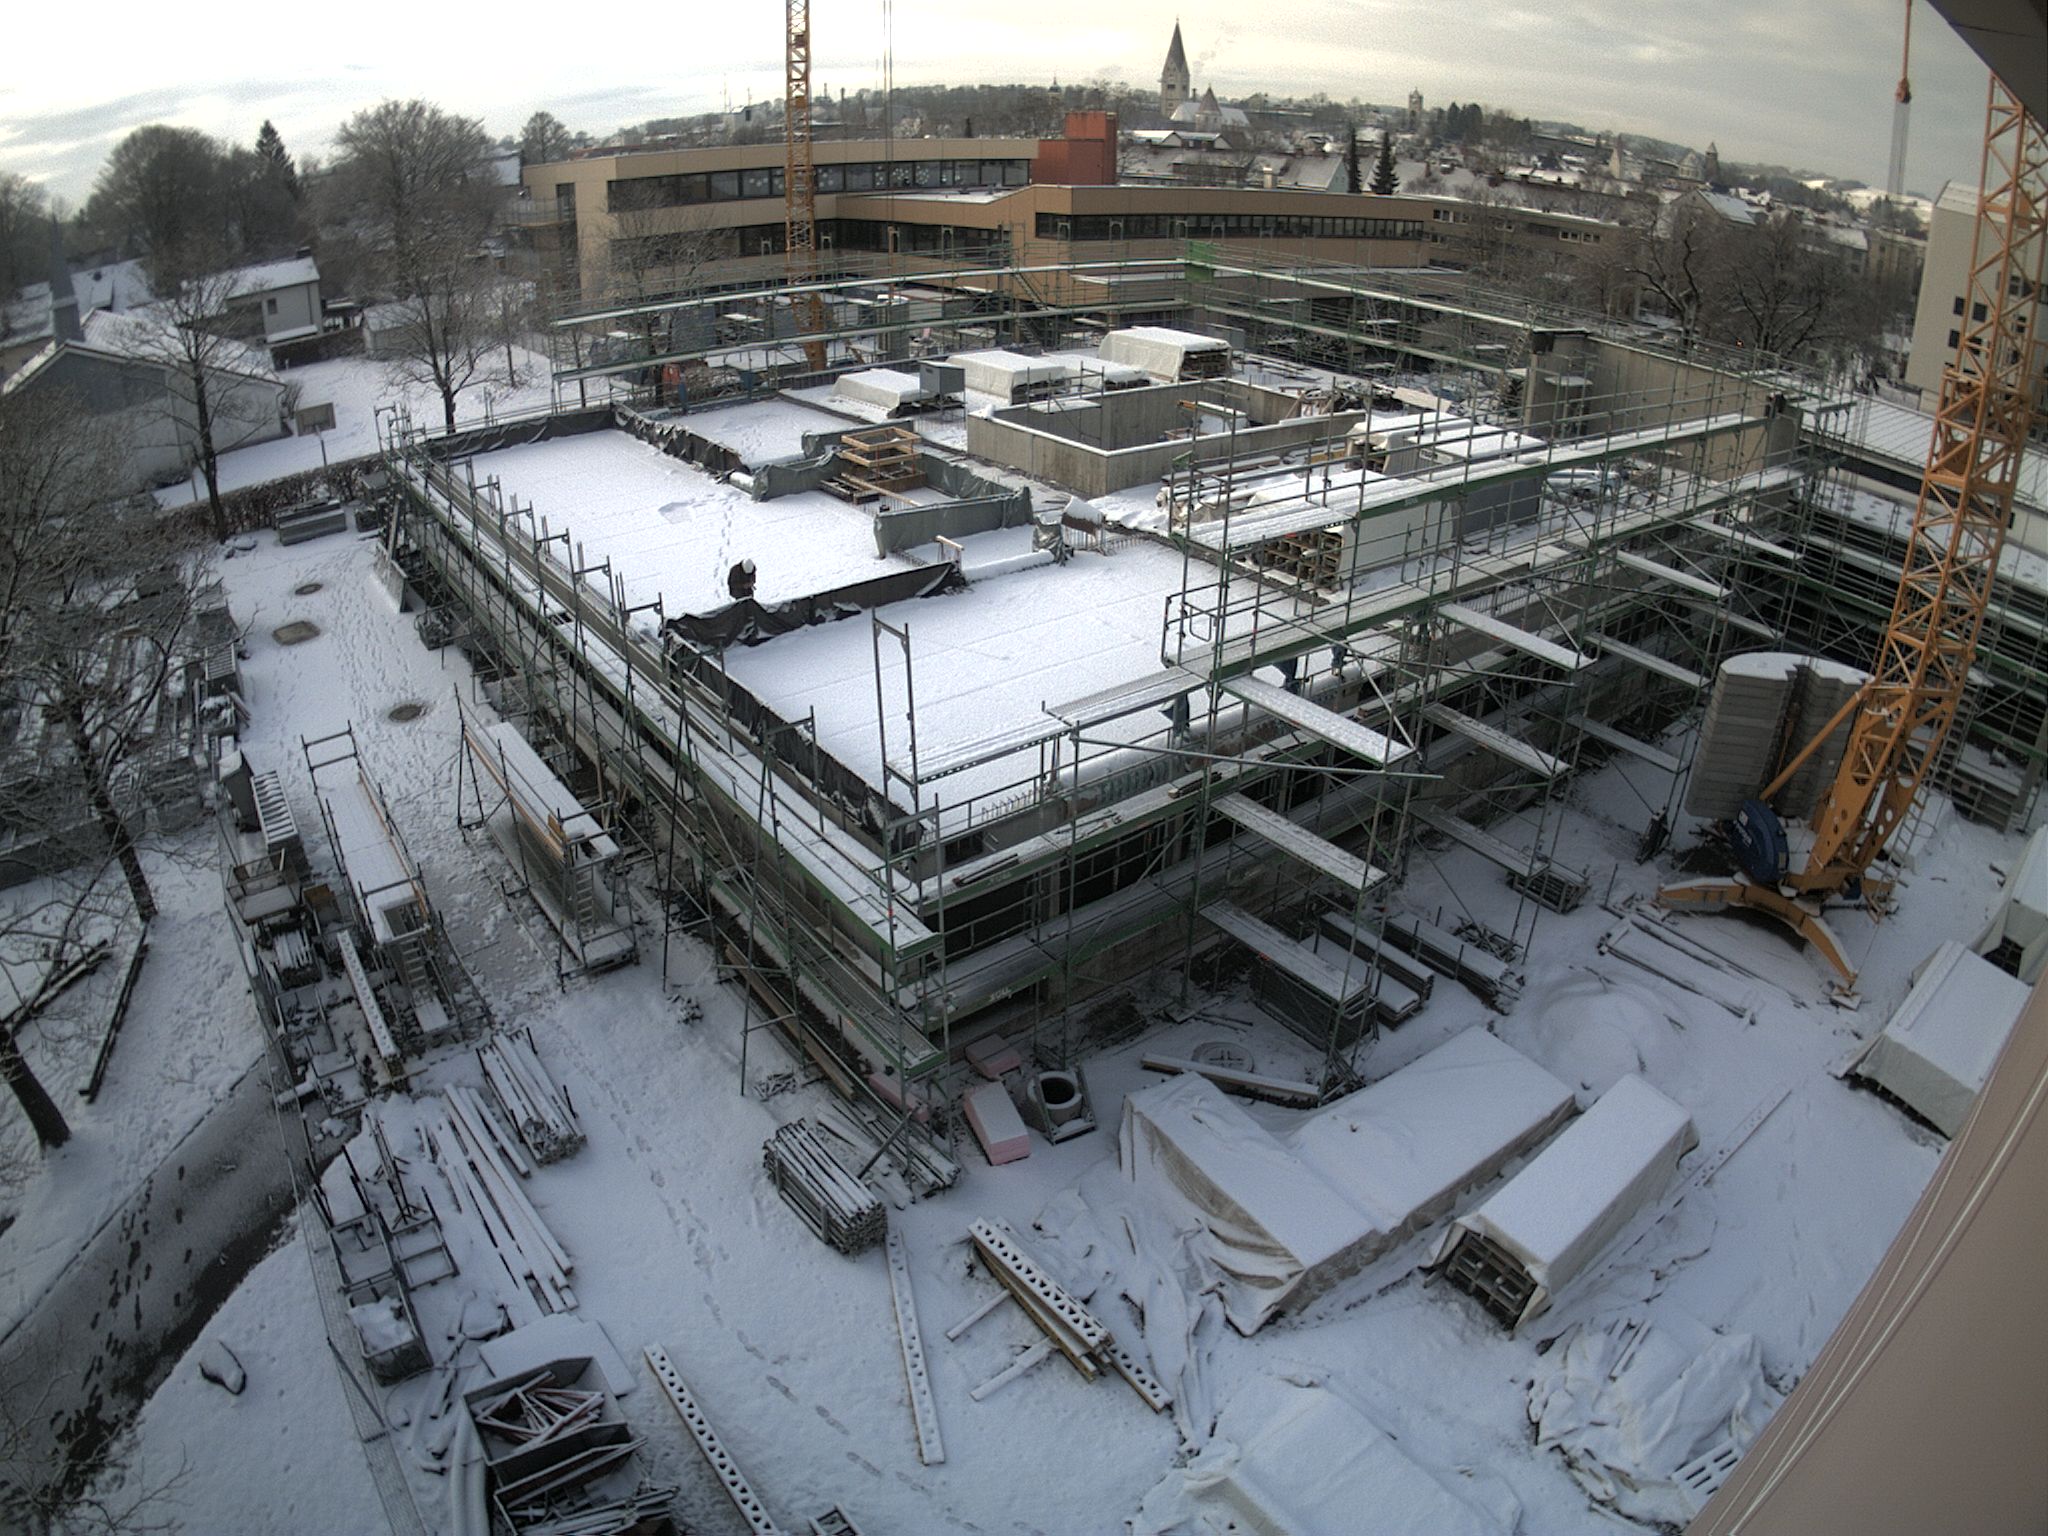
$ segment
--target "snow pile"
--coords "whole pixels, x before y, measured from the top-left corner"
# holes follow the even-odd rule
[[[1580,1326],[1552,1353],[1550,1366],[1530,1383],[1529,1410],[1540,1450],[1555,1448],[1589,1495],[1635,1519],[1682,1525],[1696,1514],[1720,1476],[1711,1477],[1704,1489],[1679,1475],[1700,1458],[1726,1472],[1783,1400],[1763,1376],[1760,1343],[1749,1333],[1719,1334],[1676,1309],[1666,1309],[1657,1323],[1629,1315]]]
[[[1130,1529],[1138,1536],[1162,1536],[1169,1532],[1261,1532],[1276,1536],[1312,1536],[1367,1528],[1448,1536],[1507,1536],[1518,1523],[1521,1506],[1505,1485],[1489,1475],[1463,1479],[1456,1489],[1408,1454],[1393,1438],[1337,1395],[1318,1384],[1259,1377],[1235,1396],[1218,1423],[1216,1437],[1182,1468],[1171,1471],[1144,1499]]]

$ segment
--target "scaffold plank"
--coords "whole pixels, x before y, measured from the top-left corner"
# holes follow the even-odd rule
[[[1620,550],[1615,553],[1615,559],[1620,563],[1639,572],[1681,587],[1717,602],[1723,601],[1730,595],[1726,587],[1689,571],[1657,561],[1631,550]]]
[[[1512,874],[1532,880],[1543,871],[1546,861],[1533,854],[1517,849],[1468,821],[1430,806],[1418,806],[1412,812],[1413,818],[1423,825],[1441,833]]]
[[[1370,991],[1370,976],[1363,972],[1348,976],[1314,951],[1226,900],[1208,903],[1201,911],[1202,918],[1248,947],[1261,958],[1335,1004],[1347,1004]]]
[[[1676,756],[1588,716],[1576,715],[1569,720],[1571,724],[1589,736],[1663,770],[1675,774],[1681,771],[1683,765]]]
[[[1386,873],[1274,811],[1240,794],[1229,794],[1215,801],[1216,811],[1306,865],[1343,883],[1352,893],[1363,895],[1386,879]]]
[[[1728,526],[1709,517],[1702,517],[1692,521],[1688,526],[1721,539],[1745,551],[1757,553],[1788,563],[1796,562],[1799,557],[1796,551],[1764,539],[1749,529]]]
[[[1547,779],[1554,779],[1566,771],[1569,766],[1563,760],[1484,722],[1440,704],[1425,706],[1423,713],[1427,719]]]
[[[1301,730],[1378,766],[1389,766],[1410,755],[1410,749],[1382,733],[1289,692],[1279,686],[1252,676],[1241,676],[1222,683],[1224,691]]]
[[[1557,643],[1493,616],[1454,602],[1440,604],[1436,612],[1444,619],[1475,631],[1554,667],[1575,672],[1591,664],[1592,659],[1579,651]]]
[[[1706,679],[1701,675],[1675,662],[1602,634],[1595,634],[1591,638],[1593,644],[1602,654],[1615,656],[1634,665],[1696,690],[1706,686]]]

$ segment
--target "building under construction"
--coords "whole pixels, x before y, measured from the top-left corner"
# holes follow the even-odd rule
[[[672,926],[694,926],[772,1026],[889,1136],[915,1123],[948,1063],[1011,1047],[1043,1069],[1069,1068],[1128,1021],[1119,991],[1158,966],[1181,976],[1246,959],[1261,1003],[1325,1052],[1327,1086],[1352,1082],[1356,1048],[1418,1005],[1419,955],[1498,992],[1545,910],[1570,910],[1604,878],[1559,846],[1560,798],[1583,769],[1623,758],[1638,803],[1602,808],[1656,849],[1678,818],[1696,718],[1722,659],[1747,650],[1821,651],[1867,661],[1911,515],[1881,500],[1892,473],[1917,477],[1919,448],[1887,448],[1881,418],[1766,357],[1668,350],[1650,336],[1479,291],[1451,274],[1288,266],[1204,245],[1184,260],[1036,261],[821,280],[802,304],[783,286],[559,315],[555,415],[458,442],[393,429],[391,548],[434,628],[462,644],[533,749],[486,747],[594,811],[569,841],[652,862]],[[1947,769],[1965,807],[2006,822],[2031,803],[2046,747],[2036,564],[2017,562]],[[1451,843],[1479,852],[1518,895],[1511,927],[1403,907],[1403,874]],[[946,1158],[905,1136],[921,1175],[944,1183]]]

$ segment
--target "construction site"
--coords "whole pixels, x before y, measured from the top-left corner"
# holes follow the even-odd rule
[[[461,432],[387,410],[343,539],[252,539],[219,574],[243,653],[211,732],[225,923],[261,1020],[298,1231],[189,1343],[212,1389],[170,1376],[115,1481],[186,1432],[204,1437],[191,1527],[486,1532],[1460,1533],[1745,1530],[1761,1478],[1800,1488],[1794,1434],[1947,1260],[2038,1273],[1956,1214],[2008,1167],[2048,1038],[2030,993],[2048,956],[2048,455],[2034,426],[2045,352],[2033,330],[2048,243],[2048,141],[2022,102],[1992,82],[1966,327],[1931,415],[1789,364],[1532,303],[1453,272],[1289,260],[1220,242],[1084,262],[1068,246],[868,255],[821,250],[810,227],[809,23],[790,7],[785,270],[617,306],[570,293],[548,317],[553,408]],[[1943,1494],[1987,1531],[2037,1493],[2038,1407],[1969,1422],[1983,1461]]]

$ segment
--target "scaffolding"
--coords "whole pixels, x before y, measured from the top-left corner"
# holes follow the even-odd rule
[[[409,571],[462,615],[461,636],[553,774],[615,812],[664,872],[664,969],[678,928],[700,935],[748,997],[748,1033],[771,1028],[847,1098],[870,1137],[930,1187],[947,1179],[941,1083],[951,1058],[1002,1040],[1059,1069],[1130,1020],[1117,992],[1162,961],[1196,970],[1227,932],[1283,957],[1260,973],[1262,993],[1323,1051],[1326,1087],[1356,1082],[1362,1046],[1412,1012],[1413,978],[1383,945],[1400,879],[1447,838],[1499,865],[1517,900],[1505,932],[1453,913],[1439,945],[1475,945],[1469,973],[1489,978],[1531,942],[1541,912],[1569,910],[1595,883],[1559,844],[1559,796],[1591,762],[1617,760],[1640,805],[1623,811],[1648,846],[1672,823],[1690,748],[1683,724],[1727,648],[1777,642],[1789,627],[1787,516],[1818,495],[1798,423],[1811,398],[1766,358],[1670,353],[1561,312],[1495,302],[1453,276],[1284,266],[1225,249],[1198,261],[956,265],[915,279],[941,288],[939,321],[858,317],[823,338],[836,344],[917,327],[987,346],[977,327],[1043,335],[1060,325],[1195,314],[1295,359],[1344,366],[1367,395],[1394,394],[1421,430],[1390,446],[1335,420],[1281,449],[1239,453],[1240,413],[1192,439],[1163,488],[1180,586],[1162,596],[1158,669],[936,748],[919,738],[910,625],[871,617],[879,774],[854,775],[823,751],[815,718],[783,719],[730,678],[722,656],[653,604],[630,608],[616,573],[467,466],[399,431],[389,453]],[[571,338],[650,310],[670,316],[789,297],[779,286],[562,317]],[[717,337],[667,353],[593,359],[575,342],[565,384],[718,353]],[[901,273],[816,283],[834,315],[906,283]]]
[[[456,701],[462,747],[457,756],[456,798],[458,826],[487,827],[520,876],[517,890],[531,898],[558,936],[557,975],[600,972],[636,960],[638,949],[630,901],[620,881],[621,848],[608,830],[606,808],[588,809],[551,770],[512,722],[488,723],[458,697]]]

